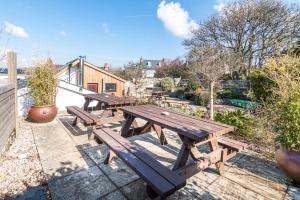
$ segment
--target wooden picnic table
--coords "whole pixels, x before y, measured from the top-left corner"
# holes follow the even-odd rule
[[[144,133],[151,130],[155,131],[162,145],[167,144],[167,141],[163,131],[164,128],[168,129],[177,133],[182,142],[182,145],[173,168],[173,172],[175,169],[179,174],[183,175],[187,178],[210,166],[211,164],[215,164],[220,174],[223,174],[224,170],[224,166],[223,162],[236,154],[232,151],[227,151],[218,145],[223,143],[229,147],[234,146],[236,149],[241,148],[235,142],[227,138],[222,138],[219,136],[233,131],[233,127],[228,125],[205,119],[199,119],[188,115],[152,105],[143,105],[139,106],[130,106],[121,108],[126,119],[121,130],[121,135],[124,137],[128,137]],[[211,152],[207,154],[200,153],[196,146],[207,142],[210,146]],[[135,122],[135,118],[140,118],[147,121],[145,125],[139,128]],[[190,155],[196,163],[186,166],[189,155]]]
[[[126,106],[135,105],[136,101],[132,99],[125,97],[119,97],[111,95],[105,94],[85,94],[84,97],[85,97],[85,101],[84,106],[83,105],[85,111],[88,111],[88,109],[90,102],[95,101],[97,101],[98,102],[96,106],[97,107],[93,107],[92,110],[104,110],[103,114],[101,115],[106,116],[112,115],[113,117],[114,115],[118,110],[121,107]]]

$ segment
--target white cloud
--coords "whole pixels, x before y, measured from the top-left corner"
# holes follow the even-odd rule
[[[66,35],[67,37],[67,33],[64,31],[60,31],[59,33],[60,35],[65,37]]]
[[[109,31],[108,24],[104,23],[102,23],[102,27],[105,33],[109,33]]]
[[[182,8],[180,3],[177,2],[173,3],[175,2],[166,3],[166,1],[162,1],[159,5],[157,11],[157,16],[163,23],[166,29],[168,30],[174,35],[181,38],[187,39],[191,37],[192,35],[192,30],[196,29],[200,26],[193,20],[189,18],[189,13]]]
[[[10,23],[6,21],[4,21],[5,27],[5,31],[8,33],[17,37],[25,38],[29,38],[29,34],[27,33],[23,27],[15,25],[15,24]]]
[[[221,13],[222,11],[226,6],[226,0],[217,0],[217,2],[214,6],[214,8],[217,12]]]

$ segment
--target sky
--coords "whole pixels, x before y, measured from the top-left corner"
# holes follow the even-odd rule
[[[198,28],[197,22],[207,19],[211,15],[219,11],[225,5],[228,0],[156,0],[101,0],[53,0],[49,1],[41,0],[0,0],[0,36],[0,54],[4,49],[17,52],[18,58],[18,67],[25,67],[32,66],[34,62],[50,56],[55,63],[64,64],[80,56],[85,56],[88,62],[101,66],[108,62],[113,67],[120,67],[130,61],[138,61],[140,57],[147,59],[173,59],[179,56],[184,57],[187,51],[183,45],[183,41],[191,37],[191,31]],[[300,2],[300,0],[285,0],[289,2]]]

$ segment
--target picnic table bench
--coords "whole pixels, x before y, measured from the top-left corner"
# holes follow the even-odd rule
[[[73,121],[73,125],[76,126],[80,120],[82,121],[84,126],[90,127],[94,130],[96,127],[101,125],[101,119],[91,113],[88,112],[83,109],[76,106],[67,106],[66,108],[68,113],[74,115],[75,115],[75,120]],[[90,139],[90,135],[88,135],[89,140]]]
[[[117,133],[108,128],[102,128],[95,131],[94,132],[96,136],[104,143],[109,146],[111,150],[105,161],[105,165],[109,163],[116,154],[120,158],[131,168],[148,184],[147,189],[147,195],[153,198],[158,195],[163,198],[164,198],[186,185],[186,179],[182,176],[178,176],[176,172],[172,171],[164,166],[144,151],[146,150],[132,143]]]
[[[148,195],[154,197],[158,195],[162,198],[164,198],[185,185],[185,180],[214,164],[220,174],[224,174],[224,162],[236,155],[236,153],[245,149],[247,144],[227,138],[222,135],[234,130],[233,127],[210,120],[200,119],[170,110],[151,105],[144,105],[142,106],[133,106],[121,108],[126,119],[121,129],[121,136],[116,133],[104,128],[96,130],[93,132],[101,141],[108,145],[111,150],[106,159],[106,165],[116,155],[119,157],[143,179],[148,184],[147,189]],[[168,144],[163,131],[164,127],[177,133],[182,142],[182,145],[172,170],[161,164],[145,152],[145,149],[137,146],[126,139],[128,137],[144,133],[152,129],[156,132],[159,139],[162,145]],[[197,145],[208,144],[211,150],[209,153],[199,152]],[[133,126],[136,117],[144,119],[148,122],[141,127]],[[189,156],[193,159],[193,163],[187,165],[187,161]]]

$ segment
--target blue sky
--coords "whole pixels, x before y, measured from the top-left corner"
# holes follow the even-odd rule
[[[136,61],[142,56],[146,59],[174,58],[178,56],[183,56],[187,53],[182,43],[184,39],[189,37],[189,31],[197,26],[196,22],[204,19],[214,13],[223,0],[176,0],[172,1],[150,0],[109,0],[105,1],[79,0],[55,0],[49,1],[35,0],[1,0],[0,15],[0,22],[3,32],[0,42],[0,49],[6,48],[17,52],[19,66],[31,66],[32,60],[44,58],[49,55],[56,63],[63,64],[81,55],[85,55],[88,61],[97,65],[101,66],[106,62],[110,63],[113,67],[121,66],[131,60]],[[297,2],[297,0],[291,0],[290,1]]]

